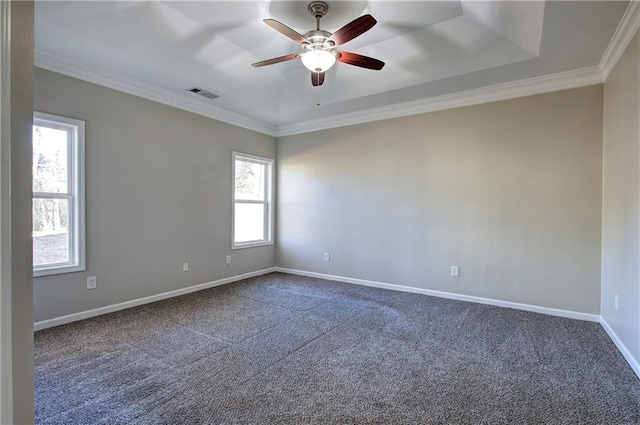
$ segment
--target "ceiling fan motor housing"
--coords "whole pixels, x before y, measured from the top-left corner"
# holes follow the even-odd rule
[[[327,40],[332,34],[329,32],[322,30],[313,30],[304,34],[303,37],[311,43],[303,43],[303,47],[307,49],[318,48],[328,49],[333,48],[335,44],[331,42],[327,42]]]

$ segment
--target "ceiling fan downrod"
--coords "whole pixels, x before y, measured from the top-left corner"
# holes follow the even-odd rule
[[[319,29],[319,22],[322,17],[326,15],[329,7],[327,3],[323,1],[312,1],[308,6],[308,10],[311,15],[317,20],[317,29]]]
[[[314,1],[308,4],[308,12],[316,19],[316,29],[308,32],[302,36],[310,42],[302,45],[309,50],[320,49],[329,49],[335,45],[334,43],[325,44],[331,35],[331,33],[320,29],[320,19],[325,16],[329,8],[328,4],[323,1]]]

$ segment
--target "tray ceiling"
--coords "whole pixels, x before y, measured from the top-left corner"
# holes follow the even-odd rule
[[[598,66],[628,6],[628,2],[598,1],[329,1],[329,11],[320,23],[322,28],[332,32],[364,13],[371,13],[379,22],[372,29],[341,47],[344,51],[351,51],[378,58],[387,63],[382,71],[373,71],[339,63],[327,72],[325,84],[319,88],[311,86],[309,73],[298,60],[255,69],[249,64],[265,59],[302,51],[298,45],[261,22],[266,18],[274,18],[302,33],[314,28],[315,22],[307,11],[307,1],[162,1],[54,2],[36,2],[36,65],[142,95],[187,109],[270,134],[282,134],[314,128],[314,123],[323,123],[324,127],[346,123],[349,117],[364,116],[368,111],[396,108],[475,89],[575,71],[582,71]],[[204,89],[221,96],[212,100],[187,92],[192,86]]]

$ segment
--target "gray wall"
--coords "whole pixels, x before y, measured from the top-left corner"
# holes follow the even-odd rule
[[[603,183],[602,291],[601,315],[634,357],[640,362],[640,222],[640,35],[637,34],[607,80],[604,91],[604,138]],[[614,297],[617,293],[619,297],[619,310],[614,310]]]
[[[277,266],[595,314],[600,311],[601,179],[602,147],[602,85],[529,97],[287,137],[278,141],[278,231]],[[450,277],[450,265],[460,266],[460,278]],[[323,262],[323,252],[331,253],[331,262]]]
[[[275,248],[271,246],[231,251],[231,154],[233,150],[274,158],[276,150],[275,138],[41,69],[35,69],[35,110],[80,119],[86,121],[86,179],[87,271],[34,279],[35,320],[38,321],[148,296],[274,266]],[[86,290],[87,276],[97,276],[97,290]],[[189,262],[190,272],[182,272],[182,262]],[[226,254],[232,254],[232,265],[225,265]]]
[[[4,424],[28,424],[34,421],[33,341],[31,212],[31,154],[33,71],[33,2],[4,2],[1,6],[6,13],[8,7],[9,33],[8,45],[3,43],[2,66],[2,155],[1,171],[2,223],[1,312],[2,364],[1,413],[0,422]],[[5,63],[5,53],[10,55]]]

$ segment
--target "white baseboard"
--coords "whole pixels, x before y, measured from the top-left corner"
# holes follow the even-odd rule
[[[640,377],[640,364],[638,360],[639,359],[635,359],[626,346],[620,339],[613,329],[609,325],[603,317],[601,317],[600,322],[602,326],[616,346],[626,360],[629,364],[639,379]]]
[[[640,364],[629,351],[606,321],[599,315],[505,301],[433,290],[340,276],[279,267],[272,267],[256,271],[217,280],[155,295],[141,298],[121,303],[36,322],[34,326],[34,331],[45,329],[105,314],[202,290],[273,272],[277,272],[317,278],[405,292],[415,293],[457,300],[510,308],[550,315],[600,323],[635,373],[640,379]]]
[[[587,321],[604,323],[599,315],[519,303],[479,297],[447,292],[400,285],[388,283],[340,276],[279,267],[274,267],[221,279],[180,289],[133,300],[36,322],[33,327],[35,331],[65,324],[145,304],[202,290],[273,272],[279,272],[361,285],[366,286],[427,295],[457,300],[517,309],[527,311]]]
[[[270,273],[275,271],[274,267],[260,270],[213,281],[163,293],[107,306],[54,318],[36,322],[34,325],[34,331],[45,329],[101,315],[133,307],[154,302],[173,297],[179,296],[213,287],[222,285],[245,279]]]
[[[415,293],[456,300],[465,301],[510,308],[556,316],[593,322],[600,322],[600,316],[596,314],[592,314],[532,305],[486,298],[420,288],[387,283],[353,278],[299,270],[279,267],[275,267],[275,271],[292,274],[361,285],[405,292]]]

